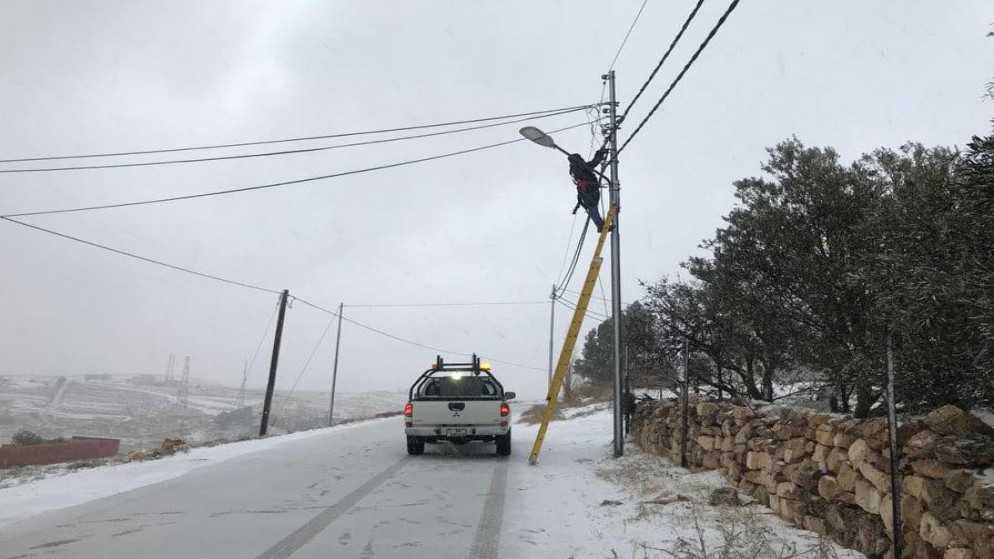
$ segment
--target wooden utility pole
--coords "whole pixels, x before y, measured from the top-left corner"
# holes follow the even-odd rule
[[[264,437],[267,433],[269,417],[271,409],[272,399],[275,386],[276,377],[285,313],[289,295],[288,290],[284,290],[281,295],[279,312],[273,347],[270,370],[262,416],[259,435]]]

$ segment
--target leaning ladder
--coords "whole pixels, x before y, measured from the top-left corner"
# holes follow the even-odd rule
[[[568,332],[562,347],[547,398],[547,406],[528,462],[533,465],[537,463],[548,427],[553,415],[558,397],[569,365],[570,358],[574,350],[588,305],[598,278],[599,272],[602,262],[601,252],[616,214],[616,207],[612,205],[607,214],[581,291]]]

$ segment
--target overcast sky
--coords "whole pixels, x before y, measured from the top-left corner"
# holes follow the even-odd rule
[[[176,147],[346,132],[506,114],[597,102],[603,91],[601,81],[641,1],[373,2],[5,1],[0,8],[0,159]],[[170,263],[291,293],[331,309],[344,300],[348,317],[422,344],[545,368],[548,357],[549,305],[409,308],[347,308],[351,304],[545,301],[564,260],[575,198],[563,155],[525,142],[439,161],[252,193],[137,207],[27,218],[31,223]],[[732,206],[733,180],[758,174],[765,148],[793,134],[809,145],[834,145],[846,158],[908,141],[961,146],[973,135],[988,132],[993,103],[982,101],[983,85],[994,74],[993,3],[988,1],[744,1],[690,72],[621,159],[623,299],[640,298],[639,282],[673,274]],[[161,268],[3,222],[0,226],[0,374],[163,373],[170,353],[192,356],[192,375],[236,386],[272,315],[277,297]],[[0,175],[1,214],[210,191],[322,175],[516,139],[517,124],[437,138],[287,156],[156,167]],[[435,354],[345,324],[339,381],[342,390],[405,389]],[[619,98],[626,105],[656,63],[694,2],[650,0],[617,63]],[[291,385],[331,318],[298,303],[287,313],[279,385]],[[634,111],[622,139],[650,108],[726,6],[725,1],[709,1]],[[506,386],[528,397],[541,395],[545,372],[494,364]],[[330,382],[334,327],[299,385],[323,390]],[[560,145],[586,154],[592,138],[589,128],[556,134]],[[249,382],[263,384],[272,341],[267,337]],[[584,122],[583,112],[534,122],[548,130]],[[566,311],[558,308],[558,346],[567,324]]]

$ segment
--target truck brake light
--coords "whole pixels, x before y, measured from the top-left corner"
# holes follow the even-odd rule
[[[405,406],[404,411],[404,416],[410,419],[413,415],[413,404],[408,402]]]
[[[505,416],[509,415],[510,411],[509,405],[506,403],[502,403],[500,407],[500,414],[501,416]]]

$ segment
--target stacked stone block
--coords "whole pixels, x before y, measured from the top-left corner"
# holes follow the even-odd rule
[[[688,466],[692,469],[718,470],[726,479],[789,522],[824,535],[872,557],[892,557],[893,516],[887,419],[883,418],[857,419],[790,409],[771,411],[726,403],[695,401],[690,407],[688,427]],[[994,431],[977,418],[953,406],[942,407],[920,420],[905,422],[899,430],[901,487],[899,495],[905,558],[994,559],[994,488],[977,475],[994,464]],[[640,448],[667,458],[679,465],[681,434],[680,407],[676,399],[640,404],[633,423],[633,434]]]

